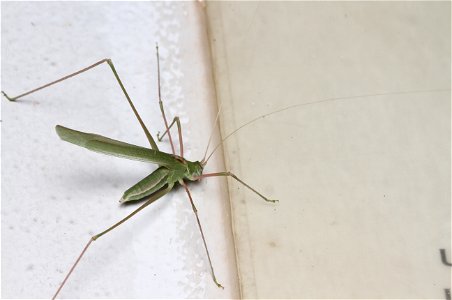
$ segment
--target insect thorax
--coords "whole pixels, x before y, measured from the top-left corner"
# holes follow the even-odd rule
[[[199,176],[201,176],[203,171],[203,167],[201,163],[198,161],[193,162],[186,160],[185,161],[187,168],[185,174],[185,178],[187,178],[189,180],[194,181],[199,179]]]

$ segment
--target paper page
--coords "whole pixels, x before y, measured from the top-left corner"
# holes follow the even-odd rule
[[[123,192],[156,169],[156,165],[101,155],[62,141],[55,135],[55,125],[60,124],[80,131],[91,132],[145,147],[149,145],[108,65],[104,64],[74,78],[11,103],[2,98],[2,298],[50,298],[91,236],[107,228],[136,209],[137,205],[118,205]],[[155,42],[160,46],[163,101],[168,119],[180,116],[184,141],[184,156],[192,161],[202,159],[217,111],[202,7],[195,2],[2,2],[2,89],[13,96],[44,84],[106,58],[111,58],[125,87],[151,133],[163,132],[164,126],[158,104]],[[226,288],[221,290],[212,281],[209,265],[191,205],[183,189],[179,188],[154,203],[125,223],[93,243],[59,295],[63,298],[238,298],[238,286],[229,216],[229,206],[225,179],[208,178],[200,183],[190,184],[218,279]],[[205,170],[212,172],[224,169],[221,154],[211,159]],[[162,151],[171,152],[167,138],[159,146]],[[173,130],[173,137],[177,142],[177,130]]]
[[[227,168],[264,195],[281,201],[276,204],[267,203],[233,179],[229,180],[241,294],[245,298],[388,298],[407,299],[444,298],[450,288],[450,268],[441,261],[439,249],[444,249],[450,263],[451,224],[450,185],[450,43],[450,2],[209,2],[207,8],[217,96],[222,106],[221,128],[223,137],[257,117],[292,106],[297,106],[259,119],[241,129],[224,144]]]

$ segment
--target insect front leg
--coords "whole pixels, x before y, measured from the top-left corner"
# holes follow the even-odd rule
[[[280,201],[278,200],[270,199],[264,196],[256,190],[240,179],[234,174],[232,172],[226,171],[228,172],[221,172],[205,174],[199,176],[199,179],[206,177],[207,177],[228,176],[233,178],[255,193],[265,200],[265,201],[275,203]]]
[[[157,133],[157,137],[159,142],[161,142],[164,136],[168,133],[172,126],[176,123],[178,128],[178,132],[180,148],[180,156],[183,157],[183,142],[181,125],[179,117],[176,116],[171,123],[168,128],[161,136],[159,135],[161,134]]]

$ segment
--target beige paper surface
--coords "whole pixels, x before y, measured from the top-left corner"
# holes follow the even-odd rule
[[[450,268],[441,263],[439,249],[450,251],[450,3],[402,2],[209,2],[207,8],[217,95],[223,106],[221,124],[223,136],[255,117],[292,105],[317,102],[268,116],[242,129],[230,138],[225,146],[227,167],[265,195],[281,200],[277,205],[268,204],[234,181],[230,181],[234,231],[242,297],[251,298],[444,298],[444,289],[450,288]],[[346,97],[335,101],[322,101],[337,97]],[[357,95],[375,95],[366,97],[346,98]]]

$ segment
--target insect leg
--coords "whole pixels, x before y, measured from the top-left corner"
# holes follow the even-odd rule
[[[91,69],[107,61],[107,59],[103,59],[89,66],[78,71],[65,76],[42,86],[29,91],[14,97],[10,97],[3,91],[0,92],[10,101],[15,101],[18,99],[48,87],[68,79]]]
[[[256,190],[251,187],[246,183],[240,179],[234,174],[230,172],[217,172],[219,173],[214,173],[204,174],[198,177],[201,178],[208,177],[225,176],[229,176],[233,178],[255,193],[265,200],[265,201],[274,203],[280,201],[278,200],[269,199],[261,194]]]
[[[211,269],[211,273],[213,278],[213,280],[217,286],[223,289],[225,288],[217,281],[214,271],[212,263],[208,249],[206,241],[198,215],[197,209],[194,203],[190,192],[186,184],[182,181],[180,183],[184,188],[187,193],[188,196],[193,210],[196,217],[197,222],[202,238],[207,255],[209,263]]]
[[[92,242],[96,240],[103,235],[114,229],[129,219],[137,213],[149,205],[169,192],[174,187],[171,185],[166,188],[161,190],[150,196],[147,201],[127,216],[107,229],[98,234],[92,236],[87,244],[73,265],[61,284],[56,292],[52,298],[52,299],[56,299],[59,293],[64,286],[70,276]]]
[[[161,142],[161,141],[166,134],[168,133],[172,126],[176,123],[178,128],[178,132],[180,148],[180,156],[183,157],[183,144],[182,131],[179,117],[176,116],[171,123],[168,128],[168,130],[165,130],[165,131],[161,137],[159,134],[160,133],[157,133],[157,137],[159,142]]]
[[[169,130],[169,128],[165,113],[161,96],[161,92],[160,73],[159,52],[158,48],[158,44],[156,44],[156,55],[157,59],[158,87],[158,93],[160,110],[163,118],[166,130],[170,143],[173,155],[174,153],[175,155],[175,150],[171,134]]]
[[[15,101],[18,99],[58,83],[85,72],[103,63],[107,63],[111,69],[127,100],[143,130],[149,142],[150,142],[151,148],[158,151],[158,148],[152,136],[149,132],[147,128],[141,118],[133,103],[120,79],[111,59],[103,59],[87,67],[56,80],[42,86],[29,91],[14,97],[9,97],[4,91],[0,92],[10,101]]]

